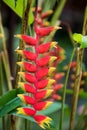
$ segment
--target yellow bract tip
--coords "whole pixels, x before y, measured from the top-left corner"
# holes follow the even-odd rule
[[[49,63],[49,65],[51,65],[53,61],[57,59],[57,57],[55,56],[51,56]]]
[[[25,114],[24,110],[22,109],[24,108],[17,108],[17,114]]]
[[[50,124],[52,120],[50,117],[46,117],[45,119],[41,121],[39,125],[41,126],[39,127],[43,127],[41,128],[46,129],[45,126],[46,124],[49,128],[50,126]]]
[[[48,89],[46,93],[45,98],[49,97],[52,93],[53,91],[53,89]]]
[[[14,35],[14,37],[22,39],[21,38],[21,34],[16,34],[18,35]]]
[[[53,79],[49,79],[47,86],[48,88],[52,86],[52,84],[56,81]]]
[[[18,94],[17,96],[25,103],[26,103],[24,99],[24,98],[23,94]]]
[[[23,62],[17,62],[16,64],[20,66],[24,65],[23,64]]]
[[[50,67],[49,70],[48,75],[51,76],[52,76],[52,73],[57,69],[54,67]]]
[[[51,45],[51,49],[53,47],[57,48],[56,44],[57,46],[57,42],[52,42]]]
[[[15,50],[17,53],[23,55],[23,51],[21,50]]]
[[[63,28],[59,26],[55,26],[54,29],[54,30],[58,30]]]

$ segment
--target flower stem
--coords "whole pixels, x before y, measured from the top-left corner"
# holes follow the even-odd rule
[[[11,79],[11,75],[9,62],[8,55],[7,51],[6,44],[5,36],[2,24],[1,13],[0,15],[0,31],[3,36],[2,39],[2,43],[4,54],[4,58],[6,66],[6,75],[8,83],[8,90],[11,90],[12,88],[12,83],[10,79]]]
[[[60,127],[59,125],[60,129],[61,130],[63,130],[63,125],[64,111],[64,106],[65,102],[66,90],[68,79],[70,70],[70,66],[75,53],[76,49],[76,47],[74,47],[71,55],[70,60],[68,67],[68,70],[66,74],[66,77],[63,90],[62,104],[62,108],[60,118]]]
[[[60,0],[60,2],[57,7],[51,20],[51,25],[54,25],[57,20],[60,16],[64,7],[65,4],[67,0]]]
[[[76,74],[76,78],[74,86],[74,91],[72,103],[72,107],[70,119],[70,123],[69,130],[73,130],[74,128],[74,124],[76,111],[78,100],[79,90],[80,84],[82,73],[82,63],[84,51],[85,50],[80,48],[79,50],[77,47],[77,59]],[[83,27],[82,34],[85,35],[87,30],[87,7],[86,7],[84,19]]]
[[[21,33],[24,34],[27,32],[28,26],[28,20],[30,8],[32,1],[33,0],[28,0],[27,3],[26,10],[25,7],[25,0],[23,0],[23,11],[22,24],[22,28]],[[21,69],[18,65],[16,71],[16,81],[15,88],[17,88],[18,82],[21,80],[19,75],[18,74],[19,71],[21,71]],[[24,49],[24,43],[21,39],[19,46],[19,49]],[[18,55],[18,60],[16,61],[22,61],[23,60],[22,56]]]

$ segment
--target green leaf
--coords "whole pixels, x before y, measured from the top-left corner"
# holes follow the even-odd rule
[[[5,115],[14,109],[15,109],[21,105],[22,105],[22,101],[17,97],[13,99],[3,106],[0,110],[0,117],[1,117]]]
[[[6,3],[4,4],[7,4],[18,16],[22,18],[23,8],[23,0],[17,0],[16,3],[16,7],[15,5],[15,1],[13,0],[4,0],[2,1]],[[32,24],[32,23],[34,20],[33,14],[31,10],[30,10],[28,22],[29,25]],[[27,5],[27,1],[25,0],[25,1]]]
[[[87,48],[87,36],[83,36],[82,38],[82,42],[80,48]]]
[[[61,103],[54,102],[51,106],[50,104],[50,107],[49,107],[45,110],[38,112],[37,113],[37,114],[48,115],[56,111],[60,110],[61,106]],[[15,110],[9,113],[11,114],[15,114],[17,116],[22,117],[26,119],[30,120],[33,119],[29,116],[26,116],[21,114],[17,114],[15,111]]]
[[[14,98],[17,97],[17,94],[22,93],[23,93],[22,89],[20,88],[18,89],[14,89],[8,92],[2,96],[0,98],[0,107],[2,107],[3,106]]]
[[[82,38],[83,36],[81,34],[75,33],[74,32],[73,36],[72,36],[74,41],[80,44],[82,43]]]

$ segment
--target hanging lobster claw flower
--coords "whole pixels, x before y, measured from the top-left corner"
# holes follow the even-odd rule
[[[42,53],[40,54],[47,52],[50,48],[55,47],[56,47],[57,42],[50,42],[43,44],[39,45],[37,49],[38,53]]]
[[[25,58],[29,60],[31,60],[35,61],[36,57],[36,54],[32,52],[25,50],[16,50],[17,53],[21,55]]]
[[[62,72],[61,73],[57,73],[55,76],[55,79],[58,80],[62,78],[65,74]]]
[[[52,119],[51,118],[43,115],[35,115],[34,118],[35,120],[40,126],[41,127],[44,129],[48,128],[46,127],[50,128],[50,123],[51,125]]]
[[[29,116],[34,116],[36,112],[34,109],[23,107],[25,108],[20,107],[22,108],[17,108],[17,114],[21,114]]]
[[[27,71],[30,72],[35,72],[37,70],[36,66],[28,62],[17,62],[17,64]]]
[[[21,94],[16,95],[21,99],[24,103],[34,105],[36,101],[35,99],[29,96]]]
[[[42,90],[38,92],[34,95],[34,98],[37,99],[41,100],[47,98],[48,97],[52,94],[53,90],[51,89],[47,89],[49,90]]]
[[[35,29],[37,35],[42,36],[46,36],[50,34],[53,30],[61,29],[61,27],[55,26],[48,26],[50,27],[45,27],[41,28],[37,27]]]
[[[37,104],[33,104],[35,105],[33,106],[35,110],[39,111],[42,110],[46,109],[54,102],[48,101],[44,101],[46,102],[38,102]]]
[[[26,43],[24,44],[35,46],[37,42],[38,41],[34,38],[33,37],[22,34],[18,34],[14,36],[21,39]]]
[[[54,100],[61,100],[61,96],[57,94],[53,94],[52,97]]]
[[[36,89],[28,83],[20,82],[17,84],[26,92],[34,94],[36,91]]]
[[[53,10],[49,10],[45,12],[46,13],[41,14],[41,18],[43,19],[46,18],[53,13]]]
[[[58,90],[60,90],[63,86],[63,84],[56,84],[53,89],[57,91]]]
[[[37,65],[39,65],[41,67],[46,66],[44,65],[50,64],[51,65],[53,61],[57,59],[57,57],[55,56],[45,56],[37,60]]]
[[[31,83],[35,83],[37,81],[35,77],[32,75],[26,72],[18,72],[18,74],[22,76],[23,80],[25,80]]]

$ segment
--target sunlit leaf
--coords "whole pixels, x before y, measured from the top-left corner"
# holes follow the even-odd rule
[[[87,36],[83,36],[82,38],[82,42],[80,48],[87,48]]]
[[[6,4],[20,17],[22,18],[23,10],[23,0],[16,0],[18,1],[10,0],[3,0],[5,3]],[[33,14],[31,10],[30,10],[28,22],[28,24],[31,24],[34,20]],[[27,1],[25,0],[25,1],[27,5]]]
[[[73,40],[78,43],[81,44],[82,42],[82,38],[83,36],[81,34],[75,33],[73,35]]]

